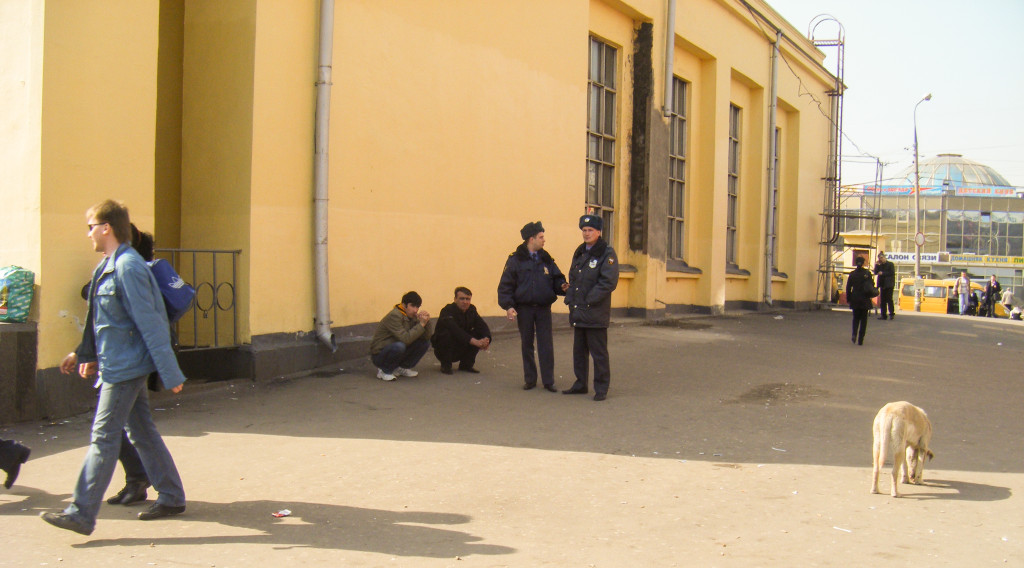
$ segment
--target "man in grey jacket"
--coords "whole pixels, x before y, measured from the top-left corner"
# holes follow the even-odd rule
[[[156,370],[165,388],[178,393],[186,379],[179,368],[171,344],[166,309],[157,282],[142,257],[130,246],[131,232],[128,210],[123,204],[109,200],[90,208],[86,214],[89,236],[95,251],[105,255],[94,272],[90,287],[87,325],[78,354],[79,374],[85,379],[99,374],[102,384],[89,448],[70,505],[61,513],[45,512],[41,516],[46,523],[85,535],[92,534],[105,491],[110,483],[119,452],[123,429],[127,426],[128,433],[159,496],[156,503],[138,515],[139,520],[151,520],[185,512],[185,493],[175,463],[153,422],[147,394],[147,377]]]
[[[573,357],[576,380],[572,387],[561,392],[565,394],[586,394],[588,390],[590,356],[594,361],[594,401],[602,401],[606,399],[610,381],[610,364],[607,346],[607,329],[610,322],[611,296],[617,285],[619,268],[615,250],[602,238],[603,220],[599,215],[588,214],[581,217],[579,223],[584,242],[575,250],[569,272],[569,285],[565,299],[570,311],[570,322],[574,329]]]

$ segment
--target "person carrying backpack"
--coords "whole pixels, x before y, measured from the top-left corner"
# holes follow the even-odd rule
[[[847,279],[846,292],[847,301],[853,313],[851,341],[859,345],[863,345],[867,325],[868,315],[873,305],[871,292],[865,289],[870,286],[872,290],[876,290],[874,287],[872,273],[864,267],[864,257],[857,257],[855,261],[856,267],[849,275]]]

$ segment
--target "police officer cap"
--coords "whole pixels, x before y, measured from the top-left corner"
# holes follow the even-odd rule
[[[590,227],[598,231],[603,231],[603,221],[602,216],[591,214],[582,215],[579,221],[579,228],[582,229],[586,227]]]
[[[527,223],[520,231],[523,240],[527,240],[541,232],[545,231],[540,221],[535,222]]]

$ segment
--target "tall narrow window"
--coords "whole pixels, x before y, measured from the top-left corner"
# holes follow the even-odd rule
[[[781,178],[780,174],[781,154],[781,128],[776,128],[774,135],[774,145],[775,151],[773,172],[774,172],[771,207],[771,217],[772,221],[771,232],[771,236],[772,250],[771,248],[772,268],[774,271],[778,271],[778,251],[779,217],[778,213],[779,209],[780,182]]]
[[[588,126],[586,206],[603,218],[605,239],[612,241],[613,230],[615,149],[616,77],[617,49],[591,37],[588,82]]]
[[[727,190],[728,194],[727,209],[726,261],[728,265],[737,266],[737,239],[739,174],[740,168],[740,133],[741,129],[740,120],[741,109],[734,105],[730,105],[729,126],[728,171],[728,179]]]
[[[668,175],[669,187],[668,236],[668,260],[684,261],[685,192],[686,178],[687,131],[686,117],[687,83],[678,77],[674,77],[670,113],[669,169]]]

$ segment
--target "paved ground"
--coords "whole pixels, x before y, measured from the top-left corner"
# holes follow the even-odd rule
[[[892,323],[871,319],[864,347],[849,343],[849,311],[687,318],[672,326],[624,325],[611,329],[613,380],[608,401],[522,389],[517,337],[502,335],[478,364],[485,374],[441,376],[431,355],[421,365],[421,377],[384,384],[362,360],[307,377],[256,384],[242,382],[187,386],[183,396],[157,395],[157,421],[182,471],[190,501],[185,516],[146,523],[134,519],[139,507],[104,506],[97,528],[89,538],[52,528],[36,518],[40,511],[61,508],[70,496],[88,439],[88,415],[55,424],[21,424],[0,428],[0,437],[24,439],[34,450],[14,489],[0,492],[0,566],[492,566],[953,566],[1024,565],[1024,517],[1020,371],[1024,323],[902,313]],[[904,486],[905,499],[869,494],[871,422],[878,407],[893,400],[909,400],[927,409],[936,429],[925,486]],[[556,334],[558,387],[571,384],[571,334]],[[293,511],[286,519],[270,516],[283,508]],[[121,486],[119,469],[109,495]]]

